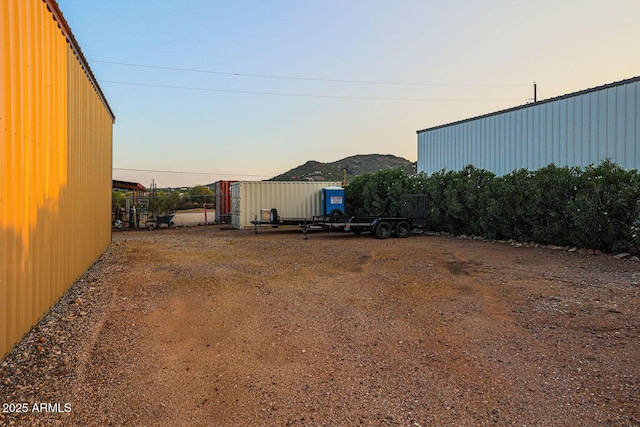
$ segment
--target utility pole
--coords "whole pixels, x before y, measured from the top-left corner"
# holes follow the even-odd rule
[[[534,103],[537,102],[537,85],[535,81],[534,80],[533,85],[534,94],[533,101]]]

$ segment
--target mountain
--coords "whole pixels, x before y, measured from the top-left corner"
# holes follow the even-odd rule
[[[416,173],[416,163],[413,163],[406,159],[392,155],[369,154],[352,156],[330,163],[324,163],[311,160],[306,163],[270,179],[270,181],[343,181],[343,170],[346,170],[348,182],[354,177],[366,173],[373,173],[385,169],[400,169],[409,174]]]

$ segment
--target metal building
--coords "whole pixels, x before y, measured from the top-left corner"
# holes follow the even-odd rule
[[[101,254],[111,241],[111,211],[112,131],[114,116],[55,0],[1,0],[0,5],[0,144],[0,360],[12,348]]]
[[[429,174],[442,170],[459,170],[468,164],[503,175],[521,168],[535,170],[553,163],[559,166],[579,166],[596,165],[608,158],[626,169],[640,169],[640,76],[629,79],[510,109],[418,131],[418,152],[417,171]]]

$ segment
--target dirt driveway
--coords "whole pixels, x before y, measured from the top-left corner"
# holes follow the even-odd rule
[[[311,234],[305,241],[299,231],[265,230],[257,234],[215,226],[116,233],[106,254],[22,342],[0,367],[1,425],[246,426],[504,426],[621,426],[640,425],[640,264],[604,256],[595,256],[438,236],[383,240],[347,234]],[[24,402],[27,413],[17,414],[15,408]]]

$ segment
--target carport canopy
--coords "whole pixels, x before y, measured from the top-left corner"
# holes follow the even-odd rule
[[[146,189],[142,184],[138,183],[123,181],[116,180],[112,180],[112,188],[114,189],[118,189],[131,190],[135,192],[144,192],[147,190]]]

